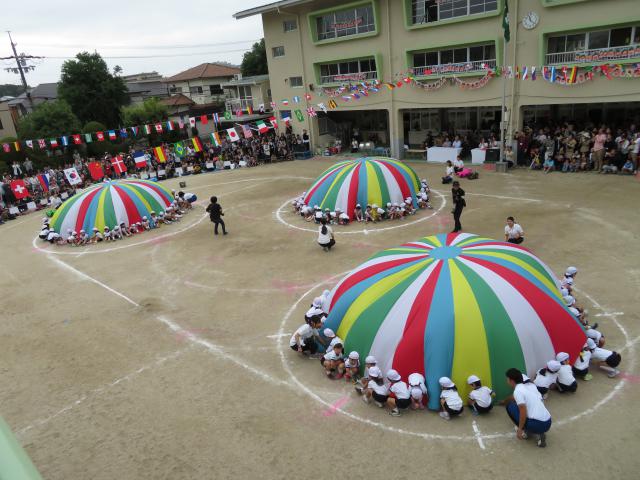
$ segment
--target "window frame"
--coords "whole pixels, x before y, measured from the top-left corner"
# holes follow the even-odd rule
[[[475,62],[489,62],[492,68],[497,68],[501,66],[503,62],[502,55],[502,49],[503,41],[502,37],[490,39],[481,39],[477,41],[468,43],[436,45],[418,49],[414,49],[406,51],[406,63],[408,71],[413,71],[414,68],[421,68],[434,65],[442,65],[440,66],[467,64]],[[428,75],[422,74],[413,74],[417,78],[438,78],[451,75],[460,76],[477,76],[486,74],[486,69],[474,69],[466,70],[463,68],[457,69],[453,67],[448,71],[441,69]],[[449,51],[454,52],[465,48],[467,61],[463,62],[442,63],[442,51]],[[494,58],[490,59],[476,60],[470,60],[471,49],[475,47],[483,47],[483,55],[488,46],[493,46],[494,52]],[[422,66],[416,66],[415,57],[422,54],[426,56],[433,53],[437,54],[438,64],[426,64]]]
[[[281,58],[285,56],[285,46],[283,45],[280,45],[272,47],[272,58]],[[276,55],[276,53],[277,49],[281,49],[281,53],[282,52],[280,55]]]
[[[380,78],[381,64],[381,56],[374,53],[374,55],[351,58],[343,59],[337,59],[321,61],[314,64],[317,84],[324,87],[334,85],[346,84],[356,82],[369,81]],[[375,73],[374,78],[357,78],[338,80],[327,82],[322,81],[322,77],[336,77],[342,75],[346,76],[351,75],[366,74]],[[327,76],[322,74],[323,67],[330,67],[335,66],[335,72],[327,72]],[[371,62],[374,62],[375,69],[363,71],[363,62],[369,62],[368,68],[371,68]],[[357,62],[357,71],[349,71]],[[343,68],[349,70],[343,72]]]
[[[477,13],[470,13],[472,0],[466,0],[466,9],[467,13],[464,15],[448,17],[449,18],[440,18],[440,4],[435,4],[437,19],[433,21],[427,21],[420,23],[414,23],[414,8],[413,10],[414,1],[422,1],[427,2],[431,0],[404,0],[404,17],[406,29],[410,30],[424,28],[435,27],[452,23],[470,21],[497,16],[503,14],[504,4],[505,0],[496,0],[496,6],[495,10],[486,11]],[[452,9],[454,2],[461,0],[451,0]],[[493,0],[484,0],[486,2]],[[425,8],[425,15],[427,10]]]
[[[283,33],[287,33],[298,30],[297,20],[295,19],[289,19],[287,20],[283,20],[282,25],[283,23]],[[286,25],[288,24],[292,24],[294,28],[291,28],[287,29]]]
[[[291,88],[304,88],[304,80],[302,76],[290,76],[292,77],[288,77],[288,81],[290,89]],[[300,80],[300,85],[293,85],[292,79],[296,79],[299,78]]]
[[[344,41],[355,40],[378,35],[380,22],[378,6],[378,0],[362,0],[354,2],[323,9],[311,12],[307,15],[310,36],[312,44],[321,45]],[[320,39],[318,28],[318,19],[326,15],[334,14],[334,23],[340,23],[336,19],[335,15],[342,13],[351,11],[355,12],[355,18],[357,18],[358,8],[371,7],[371,20],[373,27],[371,30],[364,32],[358,32],[357,24],[355,33],[338,36],[337,32],[335,37]],[[371,26],[371,23],[366,24]]]

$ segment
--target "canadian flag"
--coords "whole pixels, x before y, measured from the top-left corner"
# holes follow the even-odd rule
[[[117,155],[117,156],[112,158],[111,161],[113,168],[116,173],[121,174],[127,172],[127,169],[121,155]]]
[[[229,137],[232,142],[236,142],[240,140],[240,138],[237,133],[235,129],[236,128],[228,128],[227,131]]]
[[[163,128],[161,123],[157,123],[156,125],[155,123],[155,129],[157,133],[161,133],[163,132]]]
[[[22,180],[12,180],[10,184],[11,189],[16,199],[21,199],[29,196],[28,190],[27,190],[25,182]]]

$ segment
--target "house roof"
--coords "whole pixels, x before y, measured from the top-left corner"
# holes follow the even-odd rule
[[[240,69],[236,67],[214,63],[205,63],[191,68],[166,79],[165,82],[175,82],[184,81],[202,78],[229,77],[240,73]]]
[[[193,105],[195,102],[186,96],[182,94],[177,94],[167,98],[160,99],[160,103],[169,106]]]
[[[233,16],[236,19],[241,19],[256,15],[270,12],[274,11],[278,11],[283,8],[310,3],[315,0],[282,0],[280,1],[273,2],[262,6],[249,9],[235,13]]]
[[[221,84],[221,87],[229,86],[252,85],[256,85],[264,82],[269,81],[269,74],[260,75],[244,77],[240,79],[236,79],[225,82]]]

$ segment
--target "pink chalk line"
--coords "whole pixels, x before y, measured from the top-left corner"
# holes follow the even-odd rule
[[[322,414],[325,417],[329,417],[336,414],[338,410],[345,406],[346,404],[350,402],[351,398],[348,396],[344,396],[331,404],[329,408],[323,411]]]
[[[619,376],[619,377],[624,379],[631,383],[640,383],[640,376],[635,375],[624,372],[621,372]]]

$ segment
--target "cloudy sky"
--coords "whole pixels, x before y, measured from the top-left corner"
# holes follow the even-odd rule
[[[47,57],[34,62],[36,69],[27,75],[28,85],[58,81],[63,61],[81,51],[97,51],[105,58],[110,68],[119,64],[126,74],[153,71],[168,76],[204,62],[227,61],[240,64],[243,52],[264,35],[259,16],[237,21],[231,16],[238,11],[268,3],[272,0],[171,0],[114,0],[108,1],[82,0],[22,0],[10,8],[4,8],[0,20],[0,57],[6,57],[12,54],[6,30],[10,30],[18,52]],[[0,59],[0,83],[20,83],[19,75],[7,72],[3,69],[16,64]]]

